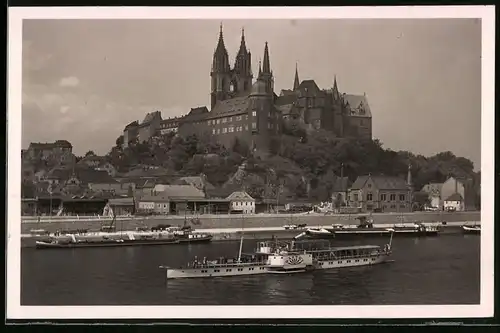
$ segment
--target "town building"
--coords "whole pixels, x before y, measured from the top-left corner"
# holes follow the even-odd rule
[[[251,214],[255,214],[255,204],[256,200],[249,195],[249,194],[244,191],[236,191],[229,195],[227,199],[230,203],[230,208],[232,213]]]
[[[133,197],[124,197],[122,198],[112,198],[108,200],[108,204],[111,209],[112,215],[119,216],[125,216],[134,215],[136,209],[135,205],[135,201]]]
[[[30,143],[28,149],[22,153],[23,159],[33,160],[37,160],[46,161],[55,160],[62,164],[68,164],[74,162],[74,156],[72,153],[72,144],[65,140],[58,140],[52,143]]]
[[[443,202],[451,196],[456,193],[460,194],[463,201],[463,209],[468,211],[477,209],[475,203],[475,195],[476,193],[474,188],[472,179],[467,179],[460,177],[454,177],[450,176],[442,185],[441,190],[441,199]]]
[[[252,56],[246,45],[244,31],[242,33],[240,45],[233,68],[229,61],[229,56],[225,45],[221,26],[218,42],[212,59],[210,101],[210,110],[205,106],[193,108],[187,115],[165,121],[161,119],[159,111],[148,114],[142,123],[134,122],[124,128],[124,146],[135,140],[142,142],[172,130],[184,136],[192,134],[211,136],[227,148],[231,147],[236,138],[246,143],[250,148],[265,151],[269,150],[271,139],[283,133],[283,127],[290,120],[297,121],[300,126],[312,130],[322,129],[330,131],[339,137],[354,137],[372,139],[372,114],[365,94],[359,95],[341,93],[335,76],[332,88],[320,89],[313,79],[300,82],[296,66],[293,89],[284,89],[277,95],[274,85],[274,75],[271,65],[269,46],[265,43],[263,61],[259,63],[258,74],[255,81],[252,69]]]
[[[411,184],[410,168],[409,175],[407,180],[398,177],[388,176],[374,176],[370,175],[358,177],[349,190],[348,196],[349,200],[348,205],[353,208],[357,208],[363,212],[379,211],[384,212],[412,212],[412,200],[413,190]]]
[[[140,214],[147,214],[168,215],[170,212],[170,199],[167,195],[163,194],[157,195],[144,195],[139,197],[137,205],[137,212]]]
[[[348,177],[336,177],[333,183],[331,196],[332,200],[333,206],[337,208],[347,206],[348,198],[348,193],[351,183]]]
[[[90,155],[81,159],[77,164],[78,165],[87,166],[85,167],[91,168],[98,171],[106,171],[111,177],[115,177],[115,176],[117,172],[115,167],[103,156]]]
[[[458,193],[455,193],[443,200],[443,209],[446,211],[464,211],[464,201],[462,195]]]

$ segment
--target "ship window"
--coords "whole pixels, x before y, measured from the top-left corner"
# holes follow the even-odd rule
[[[375,261],[375,258],[372,258],[372,261]]]
[[[359,262],[358,258],[357,260],[356,258],[355,262]]]
[[[226,269],[226,272],[231,272],[231,269]]]
[[[347,263],[350,263],[351,261],[352,260],[347,260]]]
[[[368,259],[364,259],[365,262],[369,260]]]
[[[342,264],[342,261],[338,261],[339,264]]]

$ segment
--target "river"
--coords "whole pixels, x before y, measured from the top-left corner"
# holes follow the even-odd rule
[[[94,248],[39,250],[23,247],[21,257],[21,305],[232,305],[325,305],[478,304],[480,300],[480,237],[473,235],[443,235],[438,237],[419,238],[395,237],[393,241],[393,262],[369,267],[346,268],[289,275],[268,275],[203,279],[165,280],[163,271],[159,269],[159,265],[178,266],[183,265],[195,256],[212,258],[237,255],[240,242],[226,242],[209,244],[114,248]],[[383,238],[365,239],[353,241],[336,241],[337,245],[360,244],[371,244],[382,245],[388,241]],[[244,245],[244,252],[250,252],[255,246],[255,241],[247,241]]]

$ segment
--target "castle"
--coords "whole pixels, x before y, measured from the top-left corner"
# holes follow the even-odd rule
[[[142,122],[135,121],[127,125],[124,130],[124,147],[128,146],[131,142],[144,142],[154,137],[174,131],[181,135],[202,134],[214,136],[219,143],[229,148],[237,138],[245,142],[253,149],[268,150],[271,138],[281,134],[287,123],[294,122],[309,130],[321,129],[333,132],[338,137],[372,138],[372,118],[366,95],[356,95],[340,93],[335,76],[333,83],[333,88],[321,90],[313,80],[299,80],[298,70],[296,65],[293,89],[283,90],[278,95],[275,91],[268,44],[265,44],[263,61],[259,63],[258,75],[254,83],[253,79],[251,53],[246,49],[244,30],[242,30],[240,46],[233,69],[231,67],[227,50],[224,43],[223,33],[221,24],[218,42],[213,57],[211,75],[210,111],[206,106],[193,108],[184,116],[166,119],[162,119],[160,111],[147,114]]]

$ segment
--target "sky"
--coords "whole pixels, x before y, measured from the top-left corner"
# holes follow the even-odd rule
[[[366,94],[373,115],[373,137],[381,140],[385,148],[410,151],[428,156],[447,150],[472,160],[478,170],[481,157],[481,25],[480,19],[384,19],[256,20],[226,20],[222,21],[225,43],[232,65],[240,43],[241,31],[244,27],[247,48],[251,49],[254,77],[257,72],[258,62],[263,57],[265,41],[269,44],[270,60],[275,80],[275,91],[292,88],[296,63],[298,67],[300,80],[314,79],[321,89],[332,88],[335,74],[340,91],[351,94]],[[82,155],[90,149],[100,155],[107,153],[121,134],[125,125],[135,120],[142,121],[147,112],[161,110],[163,118],[186,114],[191,108],[210,104],[210,72],[213,54],[218,39],[220,20],[32,20],[23,21],[22,146],[26,149],[30,142],[51,142],[63,138],[73,144],[75,154]]]

